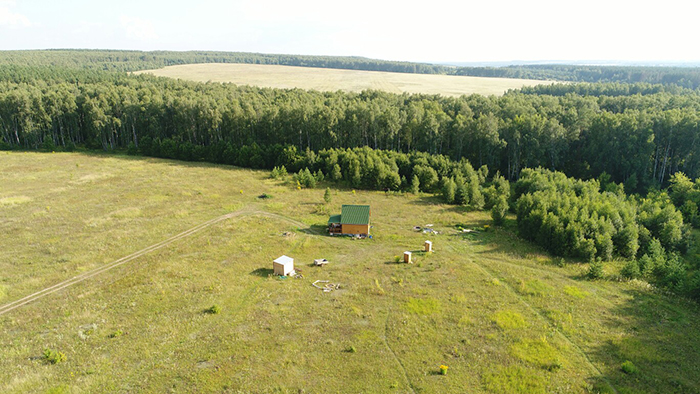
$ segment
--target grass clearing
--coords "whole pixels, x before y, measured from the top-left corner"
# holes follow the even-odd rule
[[[518,342],[511,346],[511,353],[519,359],[527,362],[544,369],[549,370],[556,370],[561,368],[560,355],[558,351],[547,341],[546,337],[533,340],[525,340]]]
[[[551,258],[513,236],[512,218],[506,225],[468,236],[457,233],[456,224],[476,228],[491,223],[488,212],[467,212],[424,197],[334,189],[333,213],[343,204],[372,204],[372,240],[354,241],[314,234],[328,219],[321,208],[325,186],[300,190],[269,178],[267,173],[230,167],[141,158],[63,153],[50,154],[13,152],[0,158],[0,183],[15,196],[28,196],[30,200],[0,211],[0,298],[2,305],[160,242],[200,224],[232,212],[237,214],[120,266],[0,316],[0,392],[224,392],[375,392],[570,393],[605,392],[610,384],[619,392],[698,392],[700,312],[696,305],[635,283],[580,280],[585,267],[574,263],[544,264]],[[414,232],[413,226],[433,222],[435,253],[419,254],[416,264],[395,263],[393,257],[422,247],[426,235]],[[284,253],[293,257],[304,278],[281,280],[271,276],[271,261]],[[310,285],[317,279],[342,285],[328,294]],[[53,365],[41,359],[45,349],[65,355]],[[331,262],[322,268],[311,265],[314,258],[326,258]],[[627,361],[639,372],[631,374],[622,368]],[[271,201],[257,199],[263,192],[275,196]],[[442,364],[449,368],[445,376],[440,374]],[[90,182],[69,183],[71,178]]]
[[[316,68],[273,65],[235,64],[215,63],[217,64],[193,64],[169,66],[161,69],[134,72],[138,74],[147,73],[155,75],[199,82],[217,82],[264,87],[288,89],[298,88],[306,90],[358,92],[369,89],[380,90],[398,94],[405,93],[440,94],[447,96],[457,96],[473,94],[492,95],[501,95],[510,89],[515,89],[542,84],[551,84],[553,81],[545,81],[522,79],[496,78],[419,74]]]
[[[26,196],[16,196],[12,197],[8,197],[2,198],[0,200],[0,206],[12,206],[24,203],[31,201],[31,198]]]
[[[484,385],[488,391],[495,393],[540,394],[547,393],[547,379],[540,373],[535,373],[526,370],[518,366],[510,366],[512,367],[499,368],[498,372],[489,373],[484,376]]]
[[[510,329],[524,328],[527,324],[523,316],[519,313],[514,311],[508,310],[499,311],[492,315],[491,320],[499,327],[505,330]]]

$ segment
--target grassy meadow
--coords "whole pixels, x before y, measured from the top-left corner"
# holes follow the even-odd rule
[[[473,94],[492,95],[501,95],[510,89],[517,89],[527,86],[553,83],[549,81],[523,79],[497,78],[380,72],[271,65],[241,64],[218,64],[192,64],[169,66],[161,69],[140,71],[136,72],[200,82],[229,82],[233,84],[286,89],[299,88],[306,90],[359,92],[366,89],[380,90],[398,94],[405,93],[439,94],[447,96],[457,96]]]
[[[489,214],[441,204],[432,196],[332,189],[332,203],[324,204],[324,187],[297,190],[294,186],[269,178],[269,173],[224,166],[132,157],[70,153],[0,153],[0,306],[128,255],[227,213],[235,215],[108,271],[0,315],[0,393],[249,393],[349,392],[386,393],[700,393],[700,311],[696,304],[660,293],[641,282],[619,282],[614,278],[620,263],[606,265],[607,280],[584,281],[587,265],[553,259],[516,236],[512,219],[502,228],[492,227]],[[370,204],[373,239],[353,240],[322,235],[329,214],[339,213],[341,204]],[[271,276],[273,259],[283,254],[291,256],[305,277],[282,280]],[[316,279],[341,284],[338,291],[325,293],[311,285]],[[65,354],[65,360],[52,364],[42,357],[45,348]],[[394,262],[406,250],[415,251],[413,265]],[[432,223],[439,235],[425,235],[412,228]],[[427,238],[434,242],[434,254],[419,252]],[[331,262],[323,268],[311,266],[314,258],[326,258]],[[458,233],[457,225],[480,230],[472,233]],[[216,304],[219,313],[206,312]],[[273,198],[258,199],[263,192]],[[449,367],[443,376],[440,365]]]

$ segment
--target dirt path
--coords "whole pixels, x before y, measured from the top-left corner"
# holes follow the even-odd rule
[[[391,308],[387,311],[387,315],[385,320],[384,331],[382,337],[385,346],[390,352],[400,368],[400,370],[408,386],[412,393],[417,394],[410,379],[403,363],[394,350],[391,346],[387,338],[389,320],[391,313]]]
[[[20,307],[38,300],[46,296],[89,279],[132,261],[146,254],[157,250],[167,246],[179,240],[190,236],[217,223],[231,218],[249,215],[256,215],[269,217],[282,220],[303,228],[307,225],[306,224],[281,215],[259,210],[255,210],[248,208],[243,208],[241,210],[220,216],[198,225],[169,238],[107,264],[100,266],[76,276],[48,287],[7,304],[0,306],[0,316]],[[316,234],[313,230],[308,230],[309,233]]]

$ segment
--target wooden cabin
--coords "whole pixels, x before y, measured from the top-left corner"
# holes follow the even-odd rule
[[[341,215],[334,215],[329,218],[328,223],[328,230],[330,235],[353,235],[368,236],[370,233],[370,205],[342,205]]]

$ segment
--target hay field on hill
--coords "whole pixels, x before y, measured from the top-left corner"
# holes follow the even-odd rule
[[[229,82],[239,85],[247,85],[276,88],[300,88],[306,90],[333,91],[338,90],[356,92],[368,89],[382,90],[393,93],[412,93],[439,94],[447,96],[461,96],[475,93],[485,95],[501,95],[509,89],[552,83],[551,81],[542,81],[523,79],[493,78],[380,72],[269,65],[237,64],[191,64],[165,67],[161,69],[136,72],[201,82]]]
[[[294,185],[269,178],[269,172],[206,164],[92,154],[0,152],[0,308],[32,293],[103,266],[227,213],[233,215],[118,267],[0,315],[0,393],[218,392],[227,393],[369,392],[374,393],[700,393],[700,312],[694,303],[655,292],[643,284],[614,281],[615,264],[605,266],[609,280],[584,281],[587,264],[559,263],[515,236],[512,217],[504,228],[482,229],[492,222],[488,214],[441,204],[432,196],[332,189],[332,203],[324,204],[324,188],[297,190]],[[338,213],[342,204],[371,204],[373,239],[359,241],[322,235],[329,214]],[[273,259],[283,254],[294,257],[305,278],[281,280],[271,276]],[[310,285],[317,279],[341,284],[339,291],[324,293]],[[415,264],[398,264],[393,261],[406,250],[414,250]],[[412,226],[433,223],[438,236],[415,232]],[[46,349],[66,356],[54,365],[42,356]],[[435,253],[419,252],[425,239],[433,240]],[[311,266],[314,258],[326,258],[331,262],[324,268]],[[620,369],[629,360],[638,370],[630,375]],[[456,225],[482,230],[467,234],[457,231]],[[206,313],[214,304],[220,307],[220,313]],[[440,365],[448,366],[447,375],[439,375]],[[263,192],[273,198],[258,199]]]

